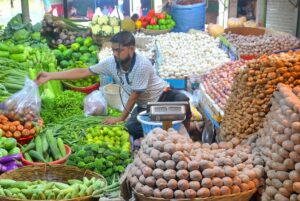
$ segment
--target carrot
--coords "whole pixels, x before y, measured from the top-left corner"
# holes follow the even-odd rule
[[[20,131],[16,131],[13,133],[13,137],[17,139],[21,137],[21,132]]]

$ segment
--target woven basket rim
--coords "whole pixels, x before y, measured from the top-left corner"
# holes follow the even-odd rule
[[[255,188],[253,189],[252,189],[248,191],[243,192],[234,194],[219,196],[213,196],[205,198],[194,198],[191,200],[198,201],[208,201],[215,198],[229,198],[238,197],[249,194],[253,194],[258,190]],[[150,197],[148,197],[146,198],[153,199],[153,201],[168,201],[168,199],[160,198]],[[132,188],[133,193],[140,196],[145,197],[143,194],[139,193],[136,192],[135,189]],[[192,199],[178,199],[181,201],[189,201]],[[174,199],[169,199],[172,200]]]
[[[6,172],[1,175],[0,174],[0,179],[3,179],[10,178],[9,175],[14,174],[15,174],[18,172],[26,170],[26,171],[31,172],[33,173],[35,169],[40,169],[45,171],[45,175],[47,173],[47,169],[55,168],[59,168],[61,172],[62,170],[63,172],[64,168],[71,169],[73,169],[73,171],[77,171],[82,172],[82,177],[87,176],[85,175],[89,174],[99,179],[102,179],[105,183],[107,186],[107,182],[105,178],[101,175],[97,173],[87,169],[81,169],[75,166],[71,166],[58,164],[45,164],[43,165],[35,165],[25,166],[21,168]],[[69,199],[61,199],[61,201],[79,201],[83,200],[85,201],[89,199],[92,199],[92,196],[83,196],[85,197],[81,197]],[[13,201],[30,201],[27,199],[20,199],[9,197],[0,196],[0,200]],[[46,201],[44,200],[35,200],[38,201]],[[46,200],[49,201],[56,201],[54,200]],[[27,177],[30,178],[30,175]],[[20,181],[18,180],[16,179],[16,181]],[[24,179],[21,180],[24,181]]]
[[[151,30],[142,28],[141,31],[143,33],[147,35],[156,35],[168,33],[172,30],[171,29],[159,30]]]
[[[100,87],[100,83],[99,82],[95,83],[92,85],[84,87],[78,87],[69,83],[66,81],[61,81],[64,86],[65,84],[65,86],[70,88],[71,90],[72,88],[75,89],[84,90],[88,88],[95,87],[99,85]]]

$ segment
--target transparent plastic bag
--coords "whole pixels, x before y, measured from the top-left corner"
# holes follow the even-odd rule
[[[33,81],[26,77],[24,86],[21,90],[14,94],[5,101],[4,106],[5,107],[4,111],[9,119],[11,120],[28,121],[33,121],[37,122],[40,118],[41,102],[41,98],[40,98],[38,85]]]
[[[216,133],[214,125],[210,120],[206,120],[204,126],[204,128],[202,134],[202,142],[204,143],[208,143],[210,144],[214,142],[216,137]]]
[[[106,101],[103,93],[99,90],[95,90],[87,96],[85,97],[84,104],[84,114],[87,116],[98,116],[107,115],[107,101]]]

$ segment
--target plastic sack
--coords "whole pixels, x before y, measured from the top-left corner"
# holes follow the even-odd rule
[[[84,114],[87,116],[96,116],[107,115],[107,102],[105,99],[104,95],[101,91],[97,90],[95,90],[87,96],[85,97],[84,102]]]
[[[41,98],[40,98],[38,85],[33,81],[26,77],[24,86],[21,90],[14,94],[6,100],[4,104],[5,106],[4,112],[10,120],[29,121],[33,121],[37,122],[40,118],[41,102]]]

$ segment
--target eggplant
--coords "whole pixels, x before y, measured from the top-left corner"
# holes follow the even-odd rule
[[[22,155],[20,154],[12,154],[14,155],[5,156],[0,158],[0,162],[1,164],[5,164],[9,162],[14,161],[16,160],[21,161],[22,157]]]
[[[1,164],[0,165],[0,173],[6,172],[7,171],[7,167],[5,165]]]

